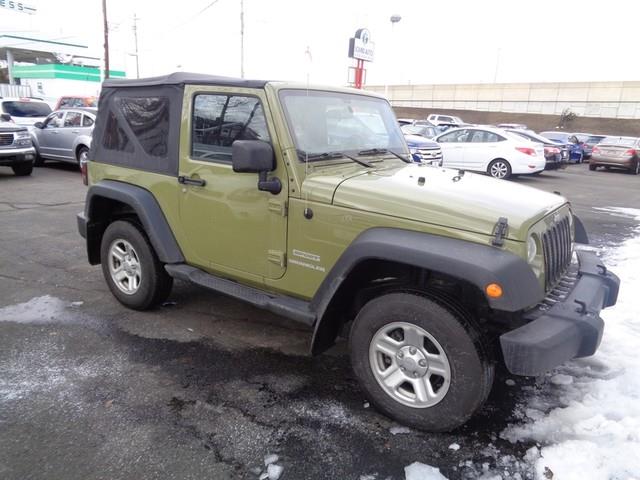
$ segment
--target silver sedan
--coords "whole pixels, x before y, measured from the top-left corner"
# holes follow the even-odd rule
[[[74,108],[54,111],[42,122],[36,123],[31,131],[33,143],[37,153],[35,165],[41,166],[45,160],[51,160],[62,161],[80,164],[84,160],[85,162],[91,145],[91,137],[97,112],[97,108]]]

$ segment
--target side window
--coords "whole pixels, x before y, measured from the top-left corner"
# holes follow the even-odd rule
[[[474,143],[484,143],[497,142],[504,139],[500,137],[496,134],[491,132],[478,130],[473,130],[475,131],[471,131],[470,139],[467,141]]]
[[[469,130],[459,130],[457,131],[451,132],[444,135],[439,138],[438,143],[459,143],[466,142],[469,135]]]
[[[58,112],[51,114],[45,121],[45,127],[48,128],[58,128],[62,127],[62,119],[64,115],[64,112]]]
[[[79,127],[81,124],[81,120],[82,114],[81,114],[77,112],[71,112],[71,111],[66,114],[64,121],[64,127]]]
[[[103,147],[110,150],[123,151],[131,153],[133,152],[133,147],[127,135],[123,130],[113,112],[109,112],[107,119],[107,122],[103,137]]]
[[[191,155],[194,159],[231,162],[232,143],[236,140],[260,140],[270,142],[266,121],[260,100],[256,97],[213,94],[197,94],[193,106],[191,146]]]
[[[93,126],[94,122],[94,121],[92,118],[87,115],[83,115],[82,120],[82,126],[85,127],[89,127]]]
[[[447,123],[453,123],[453,119],[451,117],[447,116],[439,116],[439,121],[441,121]]]
[[[60,108],[67,107],[71,107],[72,105],[72,99],[70,98],[63,98],[60,103]]]

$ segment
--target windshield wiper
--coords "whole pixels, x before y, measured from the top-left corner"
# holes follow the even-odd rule
[[[330,152],[316,153],[308,154],[303,151],[298,151],[299,158],[304,159],[314,160],[321,159],[325,159],[346,158],[358,164],[368,168],[372,168],[374,166],[370,163],[356,158],[343,152],[336,151]]]
[[[412,161],[391,150],[379,148],[371,148],[373,149],[363,150],[358,152],[358,155],[373,155],[384,154],[389,153],[393,155],[406,163],[412,163]]]

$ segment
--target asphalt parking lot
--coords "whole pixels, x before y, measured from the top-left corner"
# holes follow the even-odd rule
[[[496,467],[492,447],[520,458],[531,445],[512,445],[499,438],[499,432],[511,421],[523,387],[534,381],[517,379],[515,386],[506,385],[504,372],[497,377],[493,393],[480,415],[460,430],[447,434],[391,433],[396,425],[368,406],[351,373],[344,343],[316,359],[305,356],[310,335],[294,323],[178,281],[168,303],[154,312],[136,312],[123,308],[109,292],[99,268],[87,264],[83,241],[76,231],[75,214],[83,208],[85,191],[76,168],[52,163],[28,177],[14,177],[9,168],[0,170],[0,479],[258,479],[265,454],[278,454],[284,479],[315,479],[404,478],[403,467],[417,461],[436,466],[450,479],[479,477],[483,462]],[[512,181],[567,195],[586,226],[595,245],[607,249],[620,243],[636,226],[632,218],[613,215],[599,208],[640,206],[640,177],[616,172],[590,172],[586,165],[572,165],[565,170]]]

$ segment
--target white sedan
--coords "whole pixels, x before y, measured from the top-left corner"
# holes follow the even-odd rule
[[[512,175],[531,174],[543,171],[545,167],[545,159],[543,146],[496,128],[480,127],[450,129],[433,139],[441,145],[443,154],[443,166],[465,170],[484,172],[495,178],[504,179],[508,178]]]

